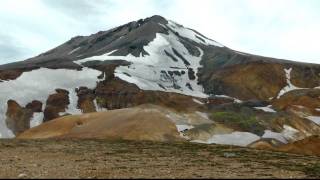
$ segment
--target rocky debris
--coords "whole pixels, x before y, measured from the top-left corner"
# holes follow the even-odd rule
[[[93,90],[89,89],[86,87],[80,87],[75,90],[77,94],[78,98],[78,108],[84,113],[96,112],[96,108],[94,102],[95,98],[95,94]]]
[[[320,157],[301,155],[287,153],[252,149],[221,145],[206,145],[194,143],[187,143],[175,142],[168,143],[144,141],[127,141],[119,140],[115,141],[99,140],[27,140],[14,140],[1,140],[0,144],[1,154],[0,173],[0,178],[17,178],[18,174],[25,173],[29,179],[44,179],[48,178],[67,179],[93,178],[98,179],[120,179],[139,178],[148,179],[159,178],[168,179],[217,178],[221,179],[236,178],[250,179],[261,178],[269,179],[274,178],[284,179],[287,178],[319,178],[319,167]],[[223,153],[236,153],[235,157],[226,158]],[[14,158],[18,153],[20,160]],[[32,164],[38,164],[42,166],[35,166]]]
[[[35,100],[33,101],[32,102],[27,104],[26,107],[28,109],[32,110],[34,112],[42,112],[42,104],[43,106],[42,102]]]
[[[60,117],[59,113],[61,112],[65,112],[66,109],[70,103],[69,98],[69,92],[66,90],[60,89],[56,89],[56,93],[49,95],[49,96],[46,102],[46,106],[44,112],[44,122],[49,121],[56,118]]]
[[[0,80],[13,80],[19,77],[23,72],[22,70],[0,70]]]
[[[16,135],[18,135],[26,130],[30,128],[30,120],[32,117],[33,113],[31,109],[21,107],[17,102],[13,100],[9,100],[7,103],[7,107],[6,118],[6,124],[9,129]]]
[[[227,67],[213,70],[214,67],[209,65],[204,65],[203,69],[200,70],[199,74],[200,82],[203,86],[206,93],[211,94],[223,94],[238,98],[238,99],[245,100],[255,99],[260,100],[267,100],[271,97],[275,97],[279,92],[286,84],[286,79],[283,68],[282,64],[270,63],[264,63],[250,62],[252,63],[241,64],[241,63],[230,65]],[[213,62],[218,61],[217,57],[211,61]],[[204,61],[202,63],[210,63]]]
[[[291,106],[295,105],[296,106],[309,108],[309,109],[313,110],[319,107],[320,107],[320,98],[319,100],[320,94],[320,89],[301,89],[297,90],[291,91],[285,94],[278,99],[275,99],[272,103],[273,106],[279,109],[284,110],[285,110]]]
[[[317,136],[311,136],[301,140],[288,144],[283,145],[278,148],[278,150],[286,152],[288,152],[300,154],[313,155],[320,156],[320,139],[319,135],[315,135]]]
[[[316,156],[320,156],[320,137],[317,135],[313,136],[310,136],[300,140],[286,144],[284,144],[273,139],[271,140],[260,140],[251,144],[249,147],[259,149],[269,150],[280,151],[291,153],[301,154],[308,155]]]
[[[141,90],[134,84],[128,83],[122,80],[117,78],[113,78],[112,80],[104,81],[100,81],[97,85],[95,92],[97,104],[99,107],[109,109],[109,110],[116,109],[127,108],[137,106],[143,104],[154,104],[172,108],[181,111],[187,111],[191,109],[200,109],[205,107],[193,101],[193,97],[175,93],[169,93],[158,91],[145,91]],[[186,107],[186,103],[188,106]]]
[[[225,104],[229,103],[233,103],[234,101],[233,99],[229,98],[213,97],[209,97],[207,100],[207,104],[210,106]]]
[[[312,88],[320,86],[320,77],[319,75],[320,71],[320,67],[318,66],[311,66],[313,65],[305,66],[301,66],[295,65],[297,66],[293,66],[293,69],[291,73],[291,83],[298,87],[307,88]]]
[[[263,138],[261,138],[261,139],[248,145],[248,147],[257,149],[272,150],[276,150],[276,148],[282,145],[283,145],[285,144],[275,139]]]
[[[242,102],[243,107],[244,106],[251,107],[264,107],[269,105],[270,104],[266,101],[264,101],[253,99],[250,100]]]

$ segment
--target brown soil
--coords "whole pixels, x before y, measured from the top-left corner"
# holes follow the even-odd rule
[[[50,121],[34,128],[28,130],[18,136],[18,138],[24,139],[61,138],[91,138],[114,139],[139,140],[166,141],[177,141],[182,140],[178,132],[174,123],[163,113],[157,108],[159,106],[144,105],[139,107],[92,113],[88,113],[84,115],[67,116]]]
[[[314,155],[320,156],[320,137],[318,136],[312,136],[302,140],[294,142],[294,143],[287,144],[280,147],[279,150],[286,152],[289,152],[301,154]]]
[[[78,141],[74,140],[0,140],[0,178],[15,178],[19,177],[28,178],[301,178],[320,177],[319,168],[320,157],[298,155],[267,151],[263,151],[236,147],[216,145],[208,145],[185,143],[170,143],[125,141],[87,140]]]

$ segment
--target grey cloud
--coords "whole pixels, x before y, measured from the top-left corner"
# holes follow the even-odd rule
[[[1,38],[0,47],[0,64],[3,64],[8,63],[13,61],[11,60],[16,60],[20,59],[20,60],[26,57],[26,54],[28,54],[28,50],[26,48],[22,47],[17,43],[13,37],[2,34],[0,34],[0,40]]]
[[[107,6],[112,5],[112,3],[108,1],[98,0],[44,0],[43,2],[47,7],[58,11],[71,17],[72,18],[76,19],[85,18],[89,18],[93,16],[98,16],[104,13],[104,12],[100,10],[101,9],[96,7],[101,6]]]

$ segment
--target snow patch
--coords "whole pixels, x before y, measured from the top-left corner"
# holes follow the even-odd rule
[[[97,104],[97,100],[95,98],[94,101],[93,100],[95,108],[97,112],[106,111],[109,109],[101,107]]]
[[[224,95],[212,95],[219,98],[223,98],[232,99],[235,101],[233,102],[240,103],[244,102],[236,98],[230,96]]]
[[[290,140],[295,140],[296,138],[297,133],[298,133],[300,132],[296,129],[288,125],[283,125],[284,130],[281,132],[281,133],[285,139]]]
[[[284,137],[282,133],[277,133],[269,130],[265,130],[265,132],[263,136],[262,137],[262,138],[266,138],[275,139],[281,142],[287,144],[285,143],[289,143],[288,142],[285,137]]]
[[[197,99],[193,98],[193,101],[198,104],[202,105],[206,104],[202,102]]]
[[[203,118],[209,120],[209,117],[207,113],[203,113],[203,112],[196,111],[195,113],[202,117]]]
[[[290,69],[284,69],[286,77],[287,84],[288,85],[284,87],[279,93],[277,97],[278,99],[283,95],[291,91],[299,89],[303,89],[304,88],[300,88],[295,86],[291,83],[291,74],[292,68],[288,68]]]
[[[232,145],[245,147],[254,142],[259,140],[260,138],[260,137],[252,133],[246,132],[240,132],[236,131],[229,134],[217,134],[212,136],[212,137],[205,141],[201,140],[192,140],[191,142],[201,143],[210,144],[215,144]]]
[[[76,115],[81,114],[82,114],[81,110],[77,108],[78,102],[78,97],[75,91],[75,89],[70,89],[69,92],[69,102],[70,102],[67,108],[65,113],[68,114]]]
[[[69,52],[68,55],[70,55],[77,51],[81,49],[81,47],[77,47],[79,48],[76,48]]]
[[[254,107],[255,109],[262,110],[265,112],[275,113],[278,112],[271,108],[272,106],[273,105],[268,105],[270,106],[262,107]]]
[[[207,141],[208,144],[222,144],[229,145],[242,146],[244,147],[260,139],[260,137],[252,133],[246,132],[240,132],[236,131],[230,134],[224,134],[214,135],[210,138]]]
[[[209,45],[217,46],[220,47],[224,47],[223,45],[215,41],[205,37],[202,35],[198,33],[193,30],[183,27],[183,26],[176,23],[172,21],[168,21],[168,22],[167,26],[171,29],[176,32],[181,36],[189,39],[200,44]]]
[[[77,100],[74,95],[75,94],[74,89],[81,86],[85,86],[89,88],[94,88],[96,85],[97,77],[102,73],[99,71],[87,68],[83,68],[81,71],[64,69],[54,69],[41,68],[33,71],[23,73],[21,76],[14,80],[7,81],[0,83],[0,94],[3,96],[0,96],[0,132],[4,138],[14,137],[13,133],[7,127],[5,121],[6,117],[5,114],[7,110],[7,102],[10,98],[14,100],[24,107],[28,103],[34,100],[38,100],[45,104],[48,96],[49,95],[55,92],[55,89],[59,88],[68,90],[70,93],[72,98],[70,100],[73,105]],[[70,113],[76,113],[79,111],[72,109],[77,107],[73,107],[69,106],[67,111]]]
[[[208,97],[204,92],[203,87],[198,84],[198,78],[196,75],[201,66],[200,63],[204,52],[199,48],[200,56],[192,56],[189,52],[179,40],[177,36],[171,32],[168,35],[159,33],[156,34],[156,38],[143,48],[150,55],[136,57],[131,54],[124,56],[109,56],[112,52],[99,56],[95,56],[76,61],[79,64],[89,61],[98,60],[104,61],[105,60],[125,60],[132,63],[130,66],[120,66],[115,69],[115,76],[127,82],[136,84],[140,89],[158,91],[173,92],[203,98]],[[192,69],[196,78],[191,81],[188,75],[188,69]],[[175,58],[179,61],[174,61],[167,53],[171,54]],[[179,52],[180,56],[174,52]],[[173,46],[175,50],[172,49]]]
[[[176,125],[178,132],[181,132],[192,129],[195,127],[191,125]]]
[[[33,116],[31,120],[30,121],[30,128],[36,127],[37,126],[41,124],[42,124],[44,117],[44,113],[42,112],[36,112],[32,114],[34,115]]]
[[[320,125],[320,116],[307,116],[306,118],[312,121],[318,125]]]

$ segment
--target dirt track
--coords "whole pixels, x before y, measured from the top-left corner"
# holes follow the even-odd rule
[[[43,140],[39,141],[31,140],[26,141],[20,140],[0,140],[0,178],[108,178],[289,178],[320,177],[320,173],[319,157],[298,155],[267,151],[262,151],[228,146],[212,145],[206,145],[183,143],[165,143],[121,141],[85,140],[78,141],[74,140]]]

